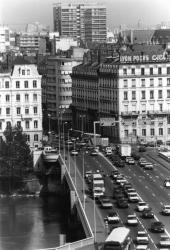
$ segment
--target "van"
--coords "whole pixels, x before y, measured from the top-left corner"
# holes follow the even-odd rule
[[[163,215],[170,215],[170,205],[163,205],[162,210],[161,211]]]

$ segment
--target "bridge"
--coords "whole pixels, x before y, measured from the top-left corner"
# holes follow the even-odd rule
[[[65,250],[69,249],[70,250],[74,249],[81,250],[87,249],[91,250],[98,249],[102,249],[102,244],[106,237],[106,225],[102,221],[95,205],[95,201],[85,196],[85,192],[81,190],[87,190],[87,188],[83,178],[81,175],[72,158],[70,157],[69,161],[64,161],[61,154],[58,161],[60,166],[61,172],[61,181],[66,181],[69,188],[70,196],[70,202],[71,206],[70,209],[73,210],[76,208],[78,218],[81,222],[85,233],[85,238],[76,242],[66,243],[60,246],[56,246],[55,248],[37,249],[38,250]],[[41,157],[42,151],[34,151],[34,163],[35,169],[40,168],[43,164],[42,155]]]

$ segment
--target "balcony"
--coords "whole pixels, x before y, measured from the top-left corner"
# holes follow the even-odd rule
[[[157,110],[153,111],[147,111],[147,115],[150,116],[154,116],[152,115],[157,116],[164,116],[170,114],[170,110]]]
[[[132,112],[124,111],[126,112],[121,112],[121,116],[124,117],[138,117],[139,113],[139,111],[130,111]]]

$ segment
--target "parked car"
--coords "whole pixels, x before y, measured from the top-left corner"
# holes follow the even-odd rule
[[[164,224],[160,221],[156,221],[152,223],[151,226],[151,231],[154,232],[160,233],[164,232],[165,228]]]
[[[121,220],[120,219],[118,215],[116,212],[111,212],[107,215],[107,219],[108,223],[117,223]]]
[[[127,199],[123,198],[118,200],[117,201],[117,206],[120,208],[128,208],[129,206]]]
[[[137,193],[130,193],[129,192],[128,197],[129,202],[131,202],[135,203],[139,201],[139,195],[138,197]]]
[[[162,235],[161,234],[159,243],[160,247],[170,247],[170,237],[167,235]]]
[[[164,215],[170,215],[170,205],[163,205],[162,208],[161,213]]]
[[[149,244],[149,239],[147,233],[144,231],[138,231],[137,233],[136,242],[138,244],[142,244],[144,245],[147,244],[145,245]]]
[[[135,250],[149,250],[151,249],[147,246],[149,245],[143,244],[137,244],[139,245],[135,246]]]
[[[98,154],[98,152],[97,151],[93,149],[90,153],[91,156],[97,156]]]
[[[129,225],[133,225],[137,226],[138,222],[138,220],[135,214],[131,215],[128,215],[127,218],[127,224]]]
[[[139,152],[145,152],[146,151],[146,147],[144,146],[140,146],[139,148]]]
[[[153,170],[153,164],[149,162],[148,162],[142,167],[146,170]]]
[[[164,182],[164,187],[169,188],[170,188],[170,179],[166,179]]]
[[[71,152],[72,157],[73,156],[77,156],[78,155],[78,151],[73,149]]]

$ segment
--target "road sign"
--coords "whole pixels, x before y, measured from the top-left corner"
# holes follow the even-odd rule
[[[115,118],[110,118],[106,117],[108,118],[100,118],[100,126],[115,126]]]

